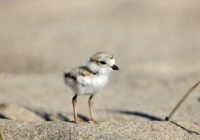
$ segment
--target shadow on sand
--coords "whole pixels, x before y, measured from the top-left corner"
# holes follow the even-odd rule
[[[68,116],[61,114],[63,113],[58,113],[54,115],[50,113],[35,111],[34,112],[46,121],[53,121],[57,120],[72,123],[70,122],[74,122],[67,117]],[[80,118],[80,120],[88,122],[91,120],[89,118],[82,114],[78,113],[77,116],[78,114],[78,118]]]
[[[129,111],[125,110],[127,111],[121,110],[117,110],[119,111],[113,110],[113,112],[127,115],[133,115],[139,117],[143,117],[141,118],[147,119],[151,121],[164,121],[164,119],[160,118],[160,117],[148,114],[143,112],[135,111]]]
[[[161,118],[161,117],[150,114],[143,112],[137,111],[121,110],[106,110],[106,112],[117,113],[127,115],[132,115],[138,117],[143,117],[141,118],[146,119],[150,121],[165,121],[165,119]],[[55,115],[48,113],[47,113],[43,111],[37,111],[29,109],[30,110],[36,114],[37,115],[44,119],[46,121],[54,121],[56,120],[63,121],[71,123],[73,123],[73,121],[72,121],[66,116],[61,113],[58,113]],[[188,133],[198,135],[200,135],[200,133],[198,132],[196,132],[192,130],[190,130],[179,124],[173,121],[169,121],[171,120],[167,121],[175,125]],[[87,122],[91,120],[87,117],[81,114],[78,114],[78,117],[82,120]],[[0,119],[6,119],[10,120],[9,117],[6,116],[2,114],[0,114]]]
[[[0,119],[11,119],[6,116],[0,113]]]
[[[164,121],[166,120],[162,118],[151,114],[149,114],[142,112],[137,111],[121,110],[106,110],[109,112],[118,113],[126,115],[131,115],[144,118],[145,119],[152,121]],[[188,129],[181,125],[173,121],[169,121],[171,120],[167,121],[175,125],[188,133],[198,135],[200,135],[200,133],[198,132],[193,131]]]
[[[177,123],[173,121],[168,121],[171,123],[179,127],[189,133],[192,134],[200,135],[200,133],[195,131],[190,130],[184,127]]]

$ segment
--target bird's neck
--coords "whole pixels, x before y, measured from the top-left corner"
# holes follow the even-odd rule
[[[95,75],[98,75],[99,73],[97,70],[93,69],[88,65],[86,65],[85,68],[87,71]]]
[[[96,75],[109,76],[110,74],[110,72],[105,69],[101,68],[94,63],[89,62],[89,64],[88,62],[86,66],[88,70],[88,71]]]
[[[87,70],[96,75],[103,75],[101,76],[106,75],[108,75],[103,71],[104,70],[99,68],[101,67],[97,66],[97,64],[89,62],[86,64],[86,67],[89,69]]]

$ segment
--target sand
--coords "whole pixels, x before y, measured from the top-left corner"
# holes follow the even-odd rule
[[[0,0],[0,113],[1,139],[99,139],[200,139],[200,89],[198,86],[194,91],[180,107],[171,119],[174,122],[167,122],[163,121],[187,90],[200,80],[200,64],[199,60],[200,52],[199,25],[200,21],[199,14],[200,10],[199,2],[195,1],[181,1],[183,0],[161,2],[156,0],[150,2],[145,0],[93,0],[79,1],[60,0],[56,1],[42,0],[27,1],[23,0],[19,1],[13,0],[8,1]],[[71,100],[73,96],[72,91],[64,85],[63,72],[75,66],[85,63],[93,53],[99,51],[108,51],[113,53],[116,57],[116,61],[120,68],[120,72],[114,72],[108,85],[104,90],[94,97],[94,117],[99,123],[98,125],[88,124],[89,116],[89,111],[87,103],[88,97],[78,97],[78,109],[80,124],[76,125],[71,122],[73,120]]]
[[[83,139],[91,140],[94,139],[118,139],[116,140],[125,139],[134,139],[138,140],[143,139],[148,139],[152,140],[157,139],[188,139],[197,140],[200,138],[200,134],[195,131],[200,131],[199,124],[191,123],[180,123],[175,124],[168,122],[141,122],[143,123],[135,122],[106,122],[96,125],[87,124],[83,123],[78,125],[64,122],[36,123],[32,124],[28,123],[24,123],[8,121],[1,121],[1,130],[2,128],[1,134],[8,139],[13,139],[17,140],[24,139],[42,139],[55,140],[60,139],[58,140]],[[186,127],[189,129],[183,129],[180,127]]]

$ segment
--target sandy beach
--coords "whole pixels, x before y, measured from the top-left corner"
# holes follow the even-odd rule
[[[56,1],[38,0],[31,1],[19,0],[10,0],[8,1],[0,0],[0,119],[0,139],[4,140],[21,139],[88,139],[177,139],[192,139],[196,140],[200,139],[200,87],[197,87],[172,117],[170,122],[163,121],[185,93],[191,87],[200,80],[200,64],[199,60],[200,52],[200,20],[199,16],[200,10],[200,3],[196,1],[166,1],[166,2],[154,0],[150,2],[145,0],[135,0],[131,1],[127,0],[92,0],[80,1],[60,0]],[[73,67],[86,63],[89,59],[90,55],[99,51],[107,51],[113,53],[120,68],[120,72],[114,72],[107,87],[101,92],[95,96],[93,101],[94,107],[94,117],[99,121],[98,125],[89,124],[89,110],[87,104],[88,96],[78,97],[78,113],[80,124],[76,125],[71,122],[73,119],[71,100],[73,96],[72,92],[64,83],[63,76],[63,72]]]

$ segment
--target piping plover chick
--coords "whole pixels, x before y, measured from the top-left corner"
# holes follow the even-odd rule
[[[88,103],[89,107],[90,114],[91,120],[92,121],[96,123],[94,119],[93,120],[92,109],[92,102],[91,102],[94,95],[95,95],[106,85],[113,70],[119,70],[119,68],[115,63],[115,59],[113,55],[109,53],[105,52],[99,52],[95,54],[94,54],[86,64],[82,66],[75,68],[72,69],[68,72],[64,73],[64,77],[66,85],[67,85],[71,88],[75,95],[73,96],[72,101],[73,108],[74,122],[78,124],[77,117],[77,109],[76,111],[77,96],[82,95],[89,95]]]

